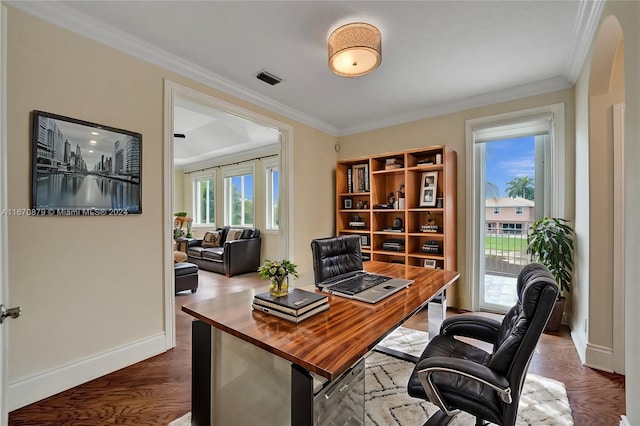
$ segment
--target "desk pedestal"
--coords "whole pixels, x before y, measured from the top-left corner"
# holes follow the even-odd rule
[[[310,373],[302,368],[251,344],[199,321],[194,321],[192,325],[193,339],[192,370],[192,425],[199,426],[205,425],[244,426],[249,424],[315,426],[340,424],[351,425],[364,425],[364,358],[333,383]]]

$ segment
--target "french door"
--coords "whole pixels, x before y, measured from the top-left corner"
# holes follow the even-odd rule
[[[472,309],[499,312],[506,312],[516,302],[516,278],[523,267],[530,262],[526,252],[528,232],[534,221],[558,211],[555,207],[563,197],[564,184],[557,177],[560,150],[555,128],[563,109],[562,104],[544,108],[467,121],[468,154],[470,159],[468,189],[472,195],[468,209],[470,219],[468,229],[470,253],[471,300]]]

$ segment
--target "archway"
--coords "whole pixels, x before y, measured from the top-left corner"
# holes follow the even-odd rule
[[[587,316],[588,320],[585,364],[600,369],[624,374],[624,246],[625,230],[624,215],[624,149],[622,112],[625,99],[624,64],[624,40],[621,25],[615,17],[611,16],[604,20],[595,40],[593,57],[590,70],[589,91],[589,178],[588,182],[589,202],[589,275]]]

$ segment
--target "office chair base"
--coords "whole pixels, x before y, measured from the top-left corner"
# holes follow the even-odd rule
[[[445,426],[449,424],[453,420],[455,416],[447,416],[443,411],[439,410],[431,416],[423,426]]]

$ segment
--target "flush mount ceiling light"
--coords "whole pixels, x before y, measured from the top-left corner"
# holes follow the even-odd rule
[[[364,75],[369,73],[376,69],[381,63],[381,33],[375,26],[365,23],[357,22],[344,25],[333,31],[329,37],[328,42],[329,68],[336,74],[341,76],[352,77]]]

